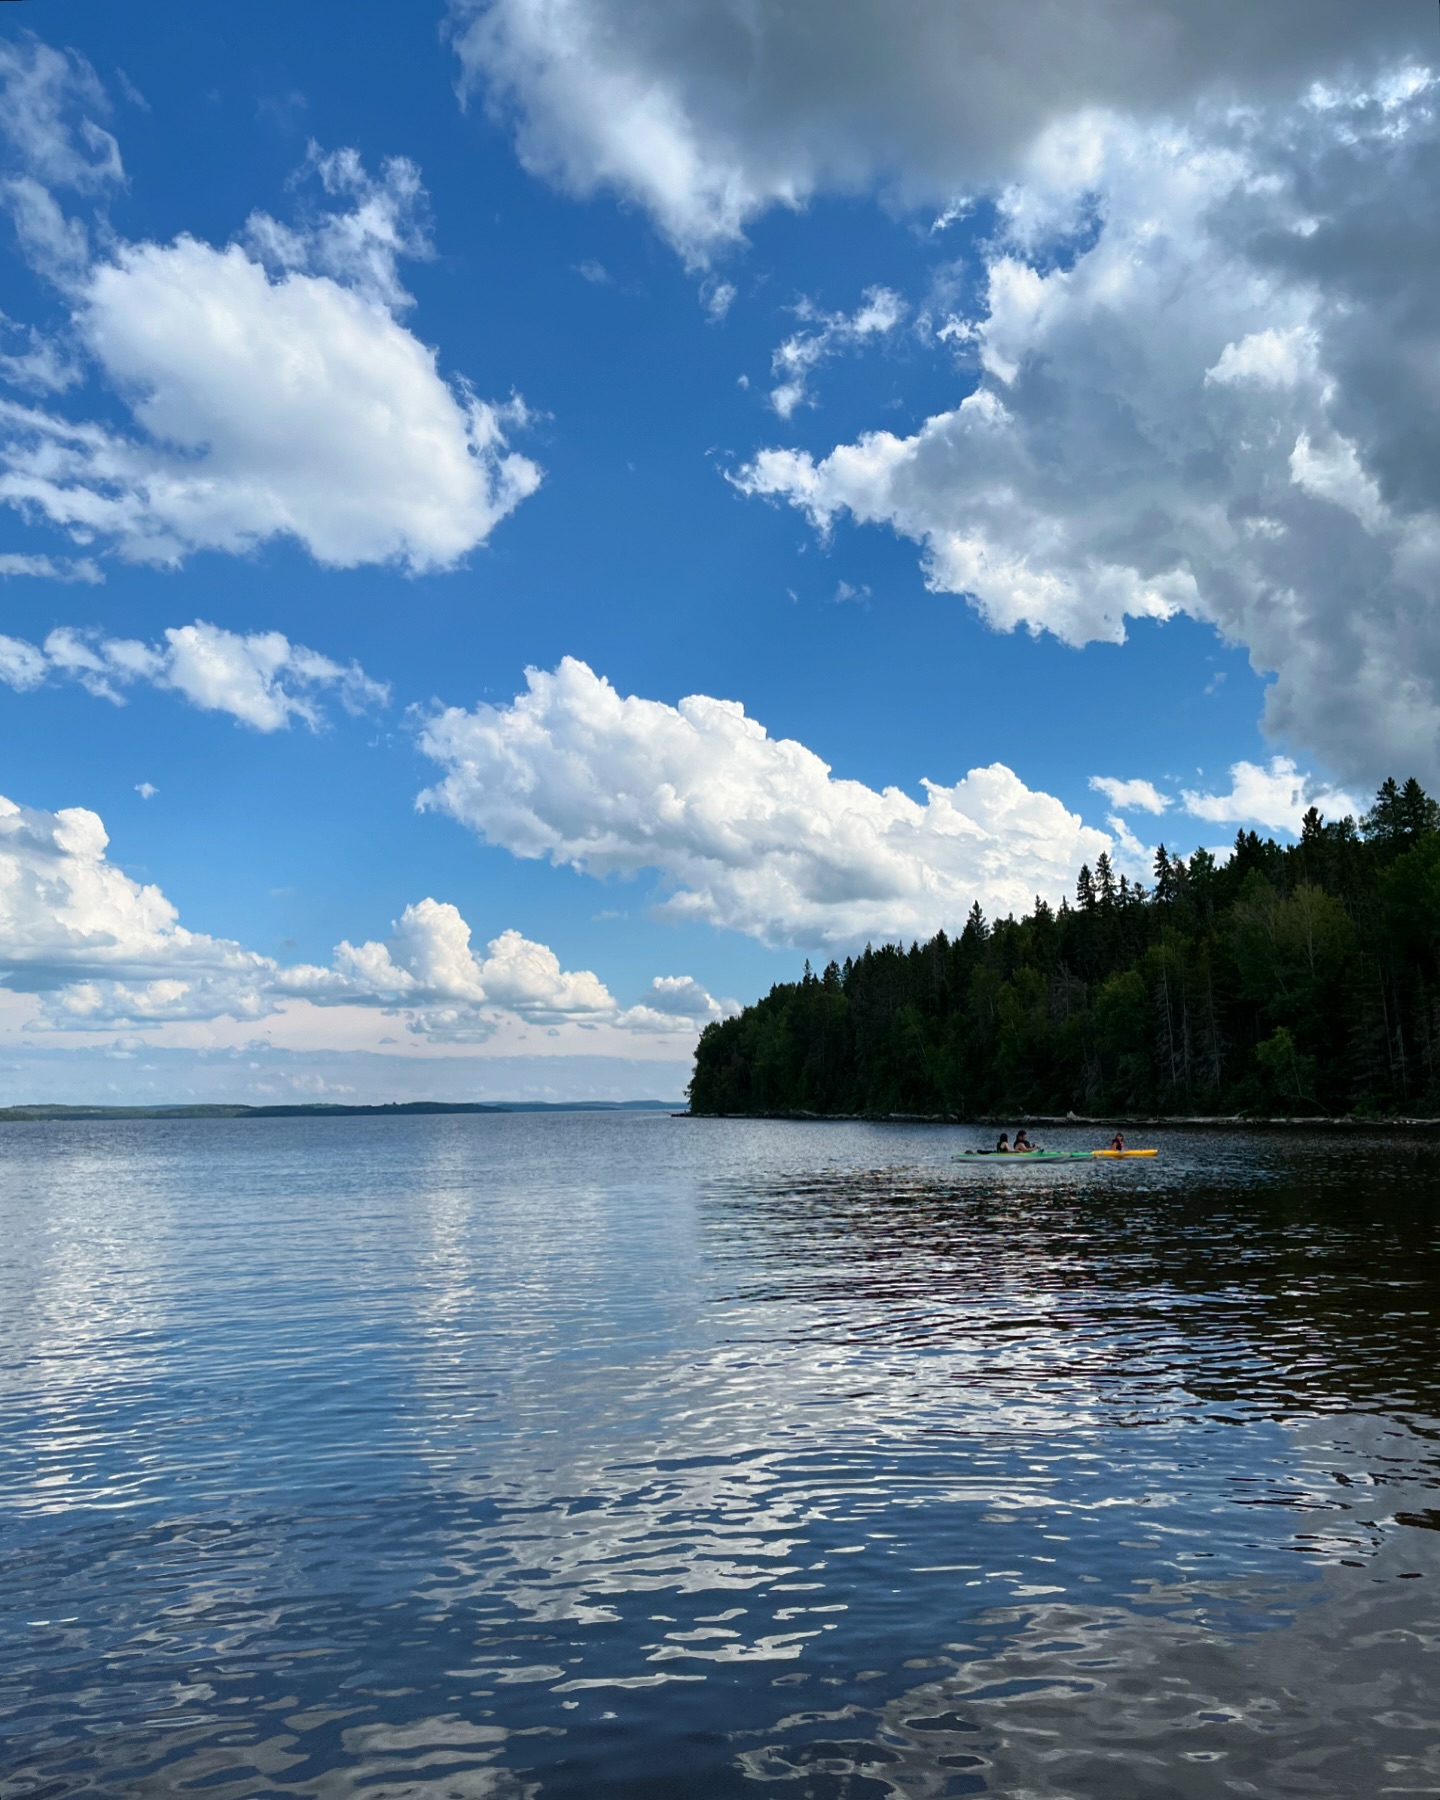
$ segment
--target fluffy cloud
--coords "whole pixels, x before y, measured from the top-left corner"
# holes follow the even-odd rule
[[[1170,797],[1160,793],[1150,781],[1141,778],[1125,779],[1097,776],[1091,776],[1089,783],[1090,788],[1103,794],[1117,810],[1139,810],[1157,814],[1167,809],[1171,803]]]
[[[45,813],[0,797],[0,941],[7,984],[13,989],[42,995],[56,1023],[114,1014],[119,995],[129,1016],[146,1018],[192,1016],[197,1006],[257,1017],[266,1007],[261,991],[274,965],[234,943],[191,932],[179,924],[176,910],[156,886],[139,884],[105,858],[108,838],[99,816],[81,807]]]
[[[867,289],[862,304],[853,315],[824,314],[807,302],[797,308],[798,316],[811,328],[791,335],[775,350],[771,364],[778,381],[769,398],[774,409],[785,420],[808,398],[807,385],[810,375],[822,361],[844,349],[864,344],[868,339],[886,336],[902,322],[908,308],[897,293],[881,286]]]
[[[1192,614],[1248,648],[1257,669],[1274,675],[1265,722],[1358,782],[1406,768],[1440,779],[1440,492],[1438,270],[1427,250],[1439,159],[1432,18],[1400,0],[1175,7],[1164,0],[1100,0],[1084,7],[969,7],[919,0],[899,32],[882,0],[626,0],[451,0],[463,81],[509,123],[528,167],[576,193],[608,189],[638,202],[694,263],[737,241],[757,214],[826,191],[884,193],[940,207],[944,222],[994,204],[980,314],[940,326],[978,389],[908,435],[875,431],[818,459],[777,448],[752,460],[743,485],[801,506],[823,529],[841,515],[885,524],[920,543],[932,585],[969,596],[992,626],[1119,642],[1130,619]],[[797,336],[798,380],[779,369],[779,410],[799,404],[810,343]]]
[[[56,188],[99,188],[119,175],[113,141],[92,122],[97,86],[89,69],[33,43],[0,60],[0,114],[18,105],[23,128],[11,129],[12,174],[2,190],[30,260],[59,284],[70,305],[73,348],[124,398],[135,429],[120,431],[37,405],[0,400],[0,500],[87,543],[98,540],[131,560],[173,565],[199,548],[243,552],[279,535],[294,538],[319,562],[338,568],[391,561],[413,571],[452,568],[539,484],[539,469],[507,443],[507,432],[526,421],[522,402],[490,403],[440,373],[436,354],[399,322],[410,301],[398,274],[399,259],[430,254],[423,190],[413,164],[393,158],[373,181],[353,150],[311,155],[308,166],[325,198],[294,226],[254,214],[241,241],[220,248],[183,235],[170,244],[117,244],[95,259],[84,224],[64,215]],[[43,366],[8,358],[0,372],[22,386],[64,388],[63,363]]]
[[[1317,340],[1314,332],[1303,325],[1283,331],[1269,329],[1253,332],[1238,341],[1227,343],[1216,364],[1205,372],[1205,384],[1286,389],[1295,387],[1317,373]]]
[[[321,563],[343,568],[392,560],[414,571],[451,567],[539,484],[537,467],[507,447],[506,429],[526,417],[518,403],[495,407],[444,381],[429,350],[377,302],[329,277],[292,272],[276,279],[239,244],[221,250],[184,236],[171,245],[131,245],[89,273],[77,300],[76,335],[112,383],[132,398],[140,437],[124,436],[35,407],[0,402],[0,498],[87,541],[98,534],[130,559],[172,565],[200,547],[241,553],[276,535],[294,536]]]
[[[317,730],[323,718],[317,695],[333,690],[346,710],[355,713],[389,702],[389,686],[370,679],[356,663],[343,666],[275,632],[241,635],[198,620],[192,625],[165,630],[163,646],[105,636],[97,630],[60,627],[50,633],[42,649],[19,638],[0,637],[0,679],[18,692],[30,691],[50,677],[74,680],[95,696],[123,704],[123,689],[141,682],[178,694],[202,710],[221,711],[265,733],[286,727],[295,717]]]
[[[692,977],[656,977],[643,1002],[652,1010],[672,1017],[713,1018],[722,1016],[726,1010],[735,1008],[733,1002],[719,1003]]]
[[[1429,75],[1410,69],[1370,86],[1318,89],[1290,107],[1201,109],[1184,124],[1151,127],[1093,112],[1051,129],[1027,157],[1022,175],[1000,198],[979,315],[955,323],[972,393],[907,436],[876,430],[819,458],[788,448],[765,450],[737,475],[742,489],[793,503],[824,532],[841,516],[886,525],[921,545],[929,585],[966,596],[993,628],[1052,632],[1069,643],[1124,640],[1127,619],[1189,614],[1248,647],[1256,670],[1277,675],[1267,699],[1266,724],[1360,783],[1394,771],[1440,776],[1440,615],[1432,601],[1440,569],[1440,270],[1418,251],[1440,162],[1440,91]]]
[[[159,887],[138,883],[107,859],[108,836],[98,815],[80,807],[50,813],[0,800],[0,979],[11,992],[38,996],[41,1026],[89,1032],[223,1018],[260,1021],[287,1003],[378,1008],[403,1014],[410,1032],[428,1041],[464,1043],[489,1039],[509,1018],[544,1025],[603,1024],[634,1033],[692,1032],[722,1010],[690,977],[658,977],[639,1006],[624,1010],[592,971],[565,971],[552,949],[509,929],[490,941],[483,956],[471,949],[471,928],[454,906],[428,898],[406,908],[387,942],[340,943],[329,966],[286,966],[234,942],[188,931]]]
[[[1312,806],[1332,820],[1363,814],[1364,806],[1348,793],[1320,787],[1300,772],[1289,758],[1276,756],[1266,768],[1243,760],[1231,766],[1231,792],[1222,795],[1206,794],[1186,789],[1181,793],[1187,813],[1212,822],[1251,825],[1298,834],[1303,815]]]
[[[528,689],[509,706],[443,710],[424,725],[420,742],[445,773],[419,803],[445,812],[517,855],[566,864],[597,876],[658,871],[670,889],[661,912],[743,931],[770,943],[803,946],[855,944],[869,937],[906,937],[958,925],[976,899],[991,913],[1026,910],[1038,892],[1054,900],[1071,889],[1078,864],[1113,846],[1053,797],[1031,791],[1003,764],[974,770],[951,787],[928,781],[923,805],[894,787],[878,792],[856,781],[836,780],[818,756],[796,741],[774,740],[733,701],[691,695],[677,707],[621,694],[583,663],[567,657],[553,673],[528,671]]]
[[[694,262],[741,238],[746,223],[771,205],[796,207],[817,191],[862,191],[882,186],[937,203],[996,179],[1048,124],[1088,104],[1149,113],[1184,105],[1205,90],[1262,98],[1353,62],[1368,67],[1380,56],[1429,53],[1434,20],[1401,0],[1270,0],[1263,6],[1228,0],[1200,8],[1152,0],[1095,0],[1084,6],[955,6],[952,0],[911,0],[902,31],[883,0],[591,0],[451,0],[453,28],[465,84],[512,126],[526,167],[576,194],[607,188],[641,204],[676,245]]]
[[[656,977],[640,1003],[626,1010],[616,1022],[622,1029],[649,1032],[693,1032],[697,1027],[734,1015],[741,1010],[738,1002],[732,1000],[718,1001],[691,977]]]
[[[491,942],[482,958],[471,947],[471,928],[453,905],[427,899],[406,908],[389,942],[340,943],[330,969],[304,965],[280,973],[276,990],[329,1004],[357,1002],[416,1008],[419,1029],[449,1037],[492,1029],[483,1009],[501,1008],[538,1023],[562,1019],[614,1019],[619,1010],[611,994],[591,971],[565,972],[551,949],[509,929]]]

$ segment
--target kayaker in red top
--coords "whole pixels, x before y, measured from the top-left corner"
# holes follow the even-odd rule
[[[1125,1144],[1122,1132],[1117,1131],[1109,1146],[1110,1150],[1114,1152],[1123,1152],[1125,1148]]]

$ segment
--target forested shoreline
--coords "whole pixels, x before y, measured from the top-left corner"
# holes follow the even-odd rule
[[[960,932],[910,946],[884,945],[781,985],[733,1018],[708,1025],[699,1042],[688,1099],[696,1114],[934,1115],[1254,1112],[1437,1116],[1440,1098],[1440,806],[1413,780],[1384,782],[1364,818],[1327,821],[1312,808],[1292,846],[1242,830],[1224,863],[1202,848],[1187,859],[1157,850],[1151,886],[1116,876],[1106,855],[1080,871],[1075,900],[989,923],[975,905]]]

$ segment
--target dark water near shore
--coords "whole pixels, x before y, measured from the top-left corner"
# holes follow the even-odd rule
[[[568,1115],[0,1127],[0,1796],[568,1797],[1198,1796],[1440,1793],[1440,1147],[1425,1141],[1167,1135],[1154,1164],[966,1168],[950,1160],[971,1135],[942,1130]]]

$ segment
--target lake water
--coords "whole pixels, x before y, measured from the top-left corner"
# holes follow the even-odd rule
[[[976,1167],[952,1160],[973,1135],[949,1130],[582,1115],[0,1126],[0,1796],[25,1796],[577,1797],[1147,1796],[1436,1794],[1440,1783],[1440,1143],[1295,1136],[1164,1136],[1153,1164]]]

